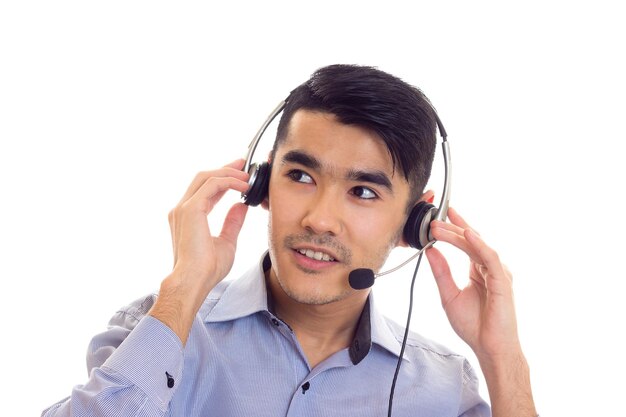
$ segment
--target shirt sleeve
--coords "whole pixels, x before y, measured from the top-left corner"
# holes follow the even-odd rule
[[[146,314],[154,302],[154,295],[121,309],[110,321],[108,330],[94,337],[90,343],[87,355],[88,381],[83,385],[76,386],[72,391],[70,396],[47,409],[42,413],[42,417],[81,416],[107,417],[112,416],[162,416],[166,414],[171,400],[181,379],[184,359],[182,342],[172,330],[157,319]]]
[[[468,361],[465,358],[463,365],[463,387],[461,397],[459,415],[461,417],[491,417],[491,411],[490,407],[479,394],[479,382],[475,372]]]

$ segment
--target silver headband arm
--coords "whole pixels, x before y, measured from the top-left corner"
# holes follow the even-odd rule
[[[450,151],[448,141],[444,138],[442,143],[442,147],[444,159],[444,163],[445,173],[443,191],[440,204],[436,215],[435,220],[442,221],[446,221],[449,206],[451,183],[451,162]]]
[[[260,128],[252,140],[248,147],[248,151],[246,157],[246,161],[242,171],[248,172],[250,167],[252,158],[259,142],[262,136],[269,125],[280,112],[284,109],[286,102],[285,100],[282,100],[277,106],[270,114],[266,120]]]

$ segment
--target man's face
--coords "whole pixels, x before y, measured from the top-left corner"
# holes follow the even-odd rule
[[[406,216],[405,211],[409,196],[409,184],[401,174],[393,171],[392,159],[384,142],[374,133],[359,127],[342,124],[332,114],[300,110],[292,116],[287,136],[274,155],[269,191],[269,226],[270,254],[272,262],[271,279],[277,281],[288,296],[301,303],[321,305],[344,299],[356,293],[348,284],[348,274],[355,268],[369,268],[378,272],[391,250],[399,243]]]

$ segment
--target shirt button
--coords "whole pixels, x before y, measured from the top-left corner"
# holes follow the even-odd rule
[[[173,388],[175,384],[175,381],[173,377],[167,372],[166,371],[167,384],[168,388]]]
[[[302,393],[305,394],[306,392],[310,387],[310,382],[309,381],[305,382],[301,387],[302,389]]]
[[[272,320],[272,322],[275,326],[279,326],[280,325],[279,321],[275,318],[272,318],[271,322]]]

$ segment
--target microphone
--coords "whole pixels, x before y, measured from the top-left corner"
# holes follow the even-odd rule
[[[370,268],[359,268],[352,270],[349,274],[348,280],[351,287],[356,290],[361,290],[369,288],[374,284],[376,278],[388,274],[397,270],[404,266],[418,256],[424,251],[432,246],[436,240],[432,240],[415,254],[401,264],[396,267],[381,273],[374,273]]]
[[[356,290],[360,290],[370,288],[374,283],[375,279],[375,275],[373,270],[365,268],[359,268],[354,270],[349,273],[349,283],[352,288]]]

